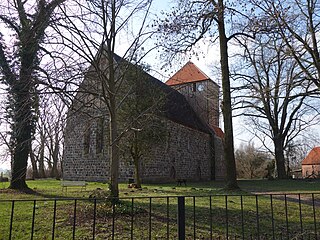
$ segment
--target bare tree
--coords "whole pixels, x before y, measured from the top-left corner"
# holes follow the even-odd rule
[[[67,48],[78,55],[78,59],[75,61],[80,74],[85,73],[84,80],[80,86],[74,101],[73,109],[76,101],[77,107],[93,117],[104,116],[107,111],[109,129],[108,134],[110,165],[110,189],[113,197],[118,197],[119,193],[118,185],[119,165],[119,142],[122,136],[127,133],[131,127],[129,124],[126,129],[119,129],[119,114],[118,112],[127,96],[127,94],[123,94],[123,84],[126,78],[126,73],[129,66],[134,62],[139,62],[140,58],[137,53],[138,50],[142,50],[142,46],[153,33],[148,31],[146,21],[151,4],[150,0],[133,1],[127,0],[123,1],[115,0],[110,1],[99,0],[95,1],[73,1],[69,8],[64,9],[65,17],[65,24],[56,26],[57,32],[60,32],[60,37]],[[126,45],[124,53],[121,58],[115,53],[120,46],[120,42],[125,36],[126,40],[124,44]],[[135,16],[139,16],[139,24],[130,25]],[[130,26],[134,29],[130,32]],[[85,72],[82,70],[88,68]]]
[[[2,164],[7,164],[11,162],[11,159],[13,155],[12,152],[12,150],[10,142],[10,125],[6,116],[6,112],[4,109],[6,109],[6,105],[5,101],[1,101],[1,109],[3,109],[4,111],[1,112],[0,115],[1,116],[0,121],[0,126],[2,130],[0,132],[0,149],[1,147],[0,162]]]
[[[8,100],[8,116],[10,119],[11,129],[12,163],[12,176],[10,186],[13,189],[26,189],[27,187],[25,180],[27,167],[28,156],[30,152],[30,142],[35,129],[35,124],[36,120],[35,115],[36,109],[38,105],[37,74],[39,73],[41,45],[46,38],[45,33],[53,18],[57,7],[65,1],[63,0],[54,0],[48,1],[44,0],[34,1],[26,1],[17,0],[13,1],[2,1],[0,7],[0,22],[1,26],[0,39],[0,69],[3,83],[7,86]]]
[[[209,39],[211,43],[219,39],[222,86],[223,97],[222,106],[223,119],[225,136],[224,137],[224,158],[226,162],[227,174],[227,189],[238,189],[236,178],[236,168],[234,154],[233,127],[232,120],[229,61],[228,48],[228,44],[231,40],[240,35],[248,37],[253,37],[248,34],[245,27],[239,28],[235,26],[237,21],[234,21],[235,18],[239,19],[247,19],[244,13],[240,13],[246,6],[241,3],[234,1],[225,1],[221,0],[215,1],[203,0],[199,1],[189,0],[180,1],[174,10],[166,15],[164,19],[159,22],[159,30],[163,37],[160,37],[159,45],[162,45],[166,53],[171,53],[170,56],[175,56],[180,53],[185,54],[189,52],[198,54],[192,51],[199,41],[203,39]]]
[[[148,66],[140,66],[132,66],[127,69],[125,88],[130,88],[133,90],[128,97],[128,100],[123,102],[123,105],[119,112],[119,126],[124,129],[128,129],[128,126],[120,126],[122,125],[128,125],[132,127],[129,132],[122,138],[121,145],[124,156],[130,155],[134,165],[135,171],[135,184],[137,188],[141,188],[141,179],[140,168],[141,164],[152,148],[164,140],[166,135],[166,127],[163,121],[163,110],[165,103],[167,100],[167,96],[159,86],[157,86],[157,80],[151,80],[149,75],[144,71],[148,71]],[[129,89],[126,90],[127,94]]]
[[[265,136],[272,141],[274,148],[274,152],[277,168],[278,178],[287,178],[285,166],[286,165],[285,150],[289,144],[311,126],[319,123],[319,111],[317,107],[317,91],[312,82],[306,80],[305,73],[301,71],[296,61],[292,56],[287,54],[287,49],[286,44],[277,33],[263,35],[257,35],[256,41],[241,41],[241,45],[246,49],[241,62],[245,63],[240,66],[242,74],[235,75],[236,80],[241,82],[239,89],[240,91],[236,98],[238,108],[244,109],[242,114],[250,122],[246,125],[251,127],[251,131],[255,132],[255,136],[267,147]]]
[[[287,159],[287,168],[291,170],[297,170],[301,169],[301,163],[302,161],[307,155],[310,151],[312,149],[320,144],[319,137],[313,129],[310,129],[307,131],[301,136],[293,141],[289,143],[289,147],[285,150],[285,154]]]
[[[319,37],[318,33],[320,28],[320,18],[318,13],[320,9],[319,3],[315,0],[258,0],[250,0],[250,2],[257,10],[257,14],[254,23],[260,30],[275,31],[281,36],[289,54],[294,58],[297,64],[304,73],[307,80],[312,81],[320,89],[320,68]]]
[[[66,117],[66,113],[67,105],[57,96],[50,95],[46,95],[41,98],[40,108],[38,114],[39,118],[38,122],[36,126],[36,130],[31,148],[30,157],[32,165],[33,174],[33,178],[37,178],[54,177],[59,178],[59,169],[61,161],[62,154],[63,138],[63,131],[65,123]],[[46,168],[50,172],[46,174]]]
[[[253,179],[254,178],[261,178],[266,177],[267,173],[266,166],[267,168],[267,163],[270,162],[270,155],[264,152],[258,150],[260,149],[255,148],[253,143],[249,142],[247,145],[241,144],[239,148],[235,151],[235,155],[237,166],[237,174],[239,178]]]

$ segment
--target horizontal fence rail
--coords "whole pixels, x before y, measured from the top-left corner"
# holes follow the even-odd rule
[[[320,239],[318,227],[320,216],[320,194],[312,193],[298,194],[224,195],[200,196],[130,197],[117,199],[49,199],[27,200],[0,200],[0,240],[23,239],[262,239]]]

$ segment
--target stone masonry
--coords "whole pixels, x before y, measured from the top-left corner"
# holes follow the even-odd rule
[[[182,125],[169,120],[165,120],[167,134],[165,139],[161,142],[153,147],[141,160],[141,177],[143,182],[168,182],[180,178],[192,180],[211,180],[211,168],[215,168],[214,161],[211,154],[210,134],[199,131]],[[69,118],[69,123],[65,133],[65,142],[63,166],[63,179],[74,180],[98,181],[107,182],[109,175],[109,163],[107,145],[105,144],[101,153],[97,153],[96,146],[97,122],[87,120],[92,124],[80,124],[84,122],[85,116]],[[119,178],[122,182],[134,177],[134,169],[127,157],[121,159]],[[90,148],[87,154],[84,150],[84,133],[88,131],[89,127],[90,135]]]
[[[150,76],[150,81],[168,96],[161,118],[166,134],[164,139],[151,147],[141,158],[140,173],[143,182],[171,182],[177,179],[185,179],[191,181],[223,179],[226,171],[223,159],[223,149],[222,136],[217,135],[211,125],[219,125],[218,108],[218,86],[210,80],[201,81],[201,89],[194,91],[189,89],[200,86],[193,83],[174,88],[178,91]],[[62,166],[64,180],[78,180],[107,182],[109,178],[110,164],[108,150],[108,134],[109,124],[107,111],[98,114],[88,106],[80,111],[79,101],[74,101],[73,107],[69,110],[67,123],[64,135],[64,150]],[[134,178],[134,167],[129,156],[120,156],[119,181],[125,181]],[[90,97],[85,96],[84,104],[89,101],[97,106],[101,104]],[[83,84],[96,86],[95,81],[85,79]],[[213,89],[213,96],[208,96],[208,90]],[[205,96],[201,100],[201,94],[205,94]]]

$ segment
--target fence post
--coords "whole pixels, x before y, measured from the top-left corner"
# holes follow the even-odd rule
[[[177,219],[178,231],[178,239],[180,240],[184,240],[185,238],[185,197],[180,196],[179,198],[178,196],[178,215]]]

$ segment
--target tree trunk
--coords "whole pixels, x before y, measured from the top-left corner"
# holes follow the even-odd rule
[[[13,151],[14,157],[13,155],[12,172],[12,176],[9,188],[21,190],[28,189],[26,182],[26,176],[28,157],[30,150],[30,146],[32,127],[31,119],[32,113],[31,108],[32,110],[30,98],[29,91],[30,84],[26,84],[26,78],[21,76],[19,85],[14,89],[14,96],[16,101],[14,111],[14,123],[15,123],[13,132],[16,136],[15,137],[15,148]],[[25,73],[23,70],[21,74]]]
[[[119,142],[117,139],[117,124],[116,120],[112,116],[110,119],[110,127],[111,145],[110,149],[111,165],[110,174],[111,172],[110,181],[110,186],[111,196],[115,198],[118,198],[119,194],[118,182],[119,168]]]
[[[3,50],[3,44],[1,44],[0,71],[2,76],[5,75],[3,79],[9,87],[9,94],[13,100],[10,107],[12,111],[11,119],[13,140],[12,144],[13,148],[11,180],[9,188],[23,190],[28,188],[25,181],[28,161],[28,156],[30,152],[30,145],[31,137],[35,130],[34,121],[36,121],[34,111],[38,106],[39,97],[36,88],[34,70],[38,68],[39,64],[38,53],[40,44],[44,38],[44,33],[50,22],[51,17],[58,5],[65,1],[63,0],[52,0],[49,4],[44,1],[36,1],[31,12],[29,7],[22,1],[16,1],[13,6],[15,11],[13,19],[9,15],[5,18],[7,23],[12,30],[16,32],[15,36],[16,48],[17,48],[14,54],[18,54],[17,58],[7,60]],[[17,78],[17,64],[12,65],[12,60],[20,61],[20,70]],[[33,15],[33,11],[37,13]],[[30,14],[34,16],[30,18]],[[17,17],[20,21],[16,21]]]
[[[134,160],[135,174],[135,180],[136,186],[137,188],[141,188],[140,168],[140,158],[141,156],[139,152],[138,142],[137,135],[137,131],[134,131],[134,144],[133,148],[131,152],[133,160]]]
[[[54,145],[53,149],[52,160],[53,161],[51,173],[51,177],[59,178],[58,177],[58,169],[59,153],[59,134],[56,128],[56,131],[54,141],[55,141],[53,145]]]
[[[32,168],[32,178],[35,179],[39,177],[38,170],[38,169],[35,156],[33,151],[31,141],[30,144],[30,157]]]
[[[116,1],[112,0],[111,3],[111,15],[110,34],[107,38],[107,58],[109,62],[108,79],[106,79],[106,84],[110,87],[107,89],[109,101],[110,127],[110,158],[111,164],[110,175],[110,185],[111,197],[116,198],[113,200],[117,201],[119,196],[118,178],[119,176],[119,143],[118,134],[117,111],[117,102],[116,95],[117,91],[115,71],[114,54],[115,41],[116,32],[115,28],[116,28],[115,22],[116,18]]]
[[[114,77],[115,79],[113,68],[114,70],[113,61],[112,57],[109,57],[109,61],[112,62],[111,65],[110,63],[111,69],[109,75],[109,84],[110,92],[111,92],[109,101],[110,105],[109,109],[110,117],[110,157],[111,164],[110,169],[110,186],[111,196],[115,198],[118,198],[119,194],[118,182],[119,170],[119,148],[118,131],[117,114],[116,97],[115,93],[116,89],[115,82]]]
[[[230,88],[229,66],[228,63],[228,49],[227,45],[228,41],[225,31],[224,16],[224,9],[223,0],[218,1],[219,6],[218,7],[219,10],[218,19],[219,41],[220,45],[221,65],[222,81],[223,99],[222,112],[223,110],[224,130],[225,133],[224,138],[224,156],[226,163],[227,176],[226,177],[227,182],[226,189],[232,190],[239,188],[237,183],[236,172],[236,166],[234,154],[233,132],[232,119],[231,97]]]
[[[284,151],[283,142],[285,142],[281,139],[277,138],[275,140],[274,138],[275,156],[275,157],[277,169],[278,178],[281,179],[286,179],[287,177],[285,167],[285,162]]]
[[[139,162],[140,158],[139,156],[135,156],[134,160],[135,174],[135,183],[137,188],[141,188],[141,184],[140,171],[140,165],[139,167],[140,160]]]
[[[44,137],[41,137],[41,143],[39,151],[39,159],[38,157],[39,165],[39,176],[40,178],[44,178],[46,177],[45,174],[44,157],[44,147],[45,149],[44,140],[45,142]]]

